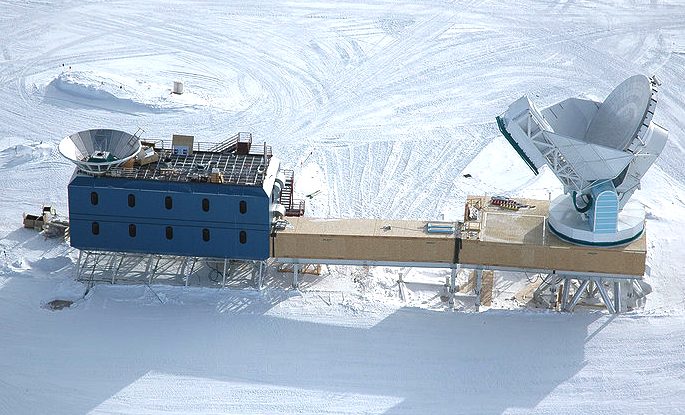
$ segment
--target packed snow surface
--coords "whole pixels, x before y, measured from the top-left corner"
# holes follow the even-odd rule
[[[144,414],[232,413],[469,414],[682,413],[685,406],[685,171],[685,6],[679,1],[399,1],[311,2],[25,1],[0,0],[0,289],[0,414]],[[500,276],[496,289],[498,309],[477,313],[465,302],[453,313],[437,298],[447,270],[325,267],[321,277],[306,276],[301,291],[286,289],[288,275],[273,272],[266,290],[98,285],[84,297],[85,287],[73,279],[76,253],[67,246],[20,227],[22,212],[35,213],[44,202],[67,214],[66,186],[74,168],[56,150],[60,138],[85,129],[110,128],[133,132],[142,127],[146,138],[168,138],[174,133],[191,134],[201,141],[218,142],[239,131],[251,131],[256,141],[267,140],[287,168],[294,168],[311,217],[459,218],[466,195],[482,193],[545,198],[560,194],[561,186],[547,169],[535,178],[498,132],[493,118],[524,93],[542,107],[571,96],[603,99],[619,82],[636,73],[657,74],[663,83],[654,120],[670,131],[670,142],[634,197],[647,207],[649,296],[645,309],[616,316],[589,310],[566,314],[519,308],[510,299],[517,276]],[[45,305],[56,298],[75,301],[70,308],[52,312]],[[172,81],[184,81],[184,95],[171,95]],[[397,283],[400,273],[408,284],[402,300]]]

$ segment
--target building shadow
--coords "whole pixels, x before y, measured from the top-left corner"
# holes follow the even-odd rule
[[[159,302],[145,292],[149,287],[99,285],[72,309],[54,312],[39,308],[36,298],[50,296],[55,283],[39,278],[13,278],[0,291],[0,310],[6,335],[0,339],[4,363],[0,381],[6,386],[3,400],[7,409],[16,414],[27,408],[54,413],[109,413],[121,410],[122,405],[135,412],[149,412],[161,405],[183,411],[192,391],[175,389],[175,381],[191,382],[208,400],[194,405],[201,413],[206,406],[241,412],[287,412],[310,405],[313,413],[327,398],[368,402],[367,413],[409,414],[470,413],[500,414],[511,408],[532,408],[585,366],[584,347],[589,327],[601,314],[567,314],[520,312],[448,313],[401,307],[369,328],[304,321],[299,317],[317,313],[317,307],[290,308],[291,320],[286,302],[294,293],[282,290],[259,292],[154,286]],[[300,391],[303,407],[293,407],[281,400],[283,391]],[[257,396],[236,395],[236,401],[225,400],[231,388],[250,390]],[[270,315],[270,309],[286,305],[281,317]],[[353,406],[349,413],[361,409]]]

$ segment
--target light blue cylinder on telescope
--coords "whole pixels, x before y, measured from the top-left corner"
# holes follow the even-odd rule
[[[617,232],[618,222],[619,206],[617,194],[611,181],[605,181],[591,188],[591,193],[593,202],[589,214],[590,225],[594,233],[613,233]]]

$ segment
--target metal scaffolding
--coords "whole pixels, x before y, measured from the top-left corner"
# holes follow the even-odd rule
[[[609,313],[618,313],[643,306],[646,294],[638,278],[629,278],[589,275],[568,275],[552,273],[545,276],[542,282],[533,293],[533,299],[539,304],[547,308],[557,309],[563,311],[571,312],[580,304],[588,306],[603,307],[607,309]]]
[[[248,285],[259,290],[264,286],[264,274],[268,265],[266,261],[234,260],[223,258],[210,258],[94,251],[79,251],[75,279],[86,283],[90,289],[96,283],[119,284],[163,284],[222,288]],[[604,307],[611,313],[623,312],[643,305],[646,294],[639,278],[632,276],[614,276],[603,274],[559,273],[554,271],[534,270],[543,276],[542,281],[533,293],[533,299],[543,307],[571,313],[579,304],[596,307]],[[445,282],[444,292],[450,307],[454,306],[456,296],[462,295],[473,296],[476,310],[489,305],[492,297],[492,274],[495,270],[515,272],[531,272],[526,269],[499,268],[457,264],[340,260],[296,259],[278,258],[273,262],[292,265],[292,289],[299,289],[302,267],[312,264],[364,266],[388,266],[446,268],[451,271]],[[457,275],[462,268],[473,270],[469,282],[463,287],[457,286]],[[489,281],[484,281],[485,272],[490,273]]]
[[[98,283],[119,284],[148,284],[161,283],[170,285],[211,287],[224,288],[237,279],[242,281],[249,280],[251,285],[259,289],[262,289],[262,276],[264,268],[264,261],[238,260],[231,260],[224,258],[214,258],[132,253],[96,251],[85,251],[79,251],[76,269],[76,279],[87,284],[89,288]]]

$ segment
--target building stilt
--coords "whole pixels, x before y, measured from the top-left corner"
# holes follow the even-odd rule
[[[297,263],[293,264],[293,275],[292,288],[297,289],[299,289],[298,272],[299,274],[299,265],[300,264]]]

